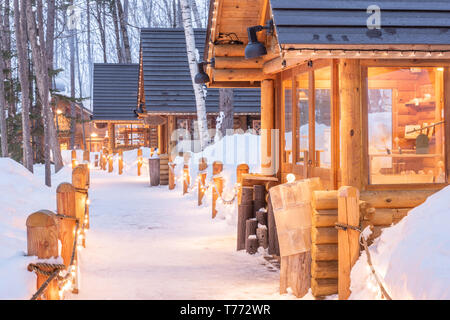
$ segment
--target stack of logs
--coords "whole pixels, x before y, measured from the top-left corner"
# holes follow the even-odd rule
[[[168,185],[169,183],[169,155],[167,154],[161,154],[160,157],[160,185]]]
[[[334,225],[338,220],[338,191],[315,191],[313,194],[313,211],[311,236],[312,240],[311,251],[312,258],[311,273],[312,278],[311,283],[312,294],[317,297],[325,296],[338,293],[338,232]],[[368,239],[369,246],[376,238],[380,236],[383,229],[396,224],[402,220],[408,213],[411,209],[423,203],[435,191],[431,190],[392,190],[388,191],[362,191],[360,195],[359,208],[361,229],[363,230],[370,225],[372,232]]]
[[[241,201],[238,207],[237,245],[237,251],[245,249],[250,254],[255,254],[261,245],[265,250],[269,246],[268,229],[268,218],[266,206],[266,190],[264,185],[256,185],[252,187],[244,186],[241,190]]]

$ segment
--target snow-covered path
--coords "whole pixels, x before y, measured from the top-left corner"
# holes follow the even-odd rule
[[[211,220],[209,207],[197,207],[194,194],[183,197],[180,189],[169,191],[167,187],[148,187],[148,177],[112,174],[92,169],[90,194],[91,202],[90,216],[91,228],[87,234],[87,248],[80,252],[80,294],[67,297],[74,299],[279,299],[279,272],[266,262],[262,256],[250,256],[243,252],[235,252],[235,227],[227,224],[225,220]]]

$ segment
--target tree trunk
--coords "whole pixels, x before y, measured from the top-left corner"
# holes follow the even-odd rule
[[[103,51],[103,62],[107,64],[107,55],[106,50],[107,52],[106,43],[105,26],[103,22],[103,18],[105,15],[105,3],[100,1],[96,1],[96,12],[98,14],[94,17],[96,18],[99,29],[100,34],[100,38]],[[103,16],[102,14],[103,11]]]
[[[76,120],[76,113],[74,99],[75,101],[75,54],[76,56],[75,49],[75,29],[71,29],[69,32],[69,36],[70,62],[70,84],[71,90],[70,113],[71,117],[70,122],[70,148],[71,150],[75,149],[75,142]]]
[[[33,66],[35,70],[37,88],[38,86],[39,96],[43,107],[44,129],[44,148],[45,170],[45,184],[51,187],[50,146],[54,144],[50,136],[56,132],[51,130],[52,124],[54,129],[52,113],[49,102],[49,87],[48,62],[45,49],[44,34],[43,11],[42,0],[37,0],[36,18],[32,10],[31,0],[26,0],[26,5],[27,27],[32,50]],[[40,40],[38,43],[38,30]]]
[[[125,62],[126,63],[131,63],[131,53],[129,39],[127,31],[127,27],[126,23],[127,23],[122,5],[120,0],[116,0],[117,6],[120,25],[120,27],[122,38],[124,50],[125,56],[124,54]]]
[[[33,157],[31,140],[30,123],[29,113],[30,113],[30,98],[29,63],[27,51],[26,26],[26,18],[23,11],[19,10],[19,0],[14,0],[14,18],[16,37],[16,42],[18,58],[19,80],[21,85],[22,99],[21,103],[22,109],[22,129],[23,151],[23,165],[31,172],[33,172]]]
[[[223,136],[227,135],[226,134],[228,129],[233,129],[234,123],[233,104],[234,106],[234,96],[233,89],[219,89],[219,112],[221,113],[222,121],[220,126],[220,130]]]
[[[117,11],[116,2],[121,1],[119,0],[115,0],[110,3],[110,6],[112,17],[114,27],[115,39],[115,44],[117,55],[118,63],[123,63],[124,61],[123,57],[122,52],[119,28],[118,16]]]
[[[189,0],[180,0],[186,41],[187,53],[191,77],[196,99],[197,117],[200,142],[201,148],[204,149],[207,145],[209,138],[207,123],[206,106],[206,89],[201,85],[194,82],[195,75],[198,73],[198,68],[197,63],[199,59],[199,53],[195,46],[195,38],[192,24],[191,13],[191,9],[189,4]]]
[[[1,145],[1,149],[2,157],[8,157],[8,140],[7,131],[6,116],[7,106],[6,102],[5,81],[4,71],[6,68],[5,60],[0,56],[0,123]],[[4,40],[3,21],[3,15],[0,9],[0,54],[3,53],[4,48],[4,44],[5,38]]]
[[[196,24],[196,28],[203,28],[201,18],[199,13],[197,5],[196,0],[190,0],[191,5],[194,17],[194,19]]]
[[[14,86],[12,78],[12,73],[11,54],[8,54],[4,56],[5,62],[5,83],[8,83],[8,90],[5,92],[7,101],[8,115],[10,117],[14,117],[16,113]],[[9,1],[4,1],[4,14],[3,21],[4,19],[3,28],[3,48],[4,52],[9,53],[11,52],[11,35],[10,22],[9,18],[11,13]]]

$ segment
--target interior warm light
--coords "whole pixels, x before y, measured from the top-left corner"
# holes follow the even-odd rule
[[[286,180],[287,178],[288,183],[291,183],[295,182],[296,178],[294,174],[290,173],[286,176]]]
[[[95,133],[91,133],[91,137],[97,137],[98,136],[97,133],[93,132]]]
[[[442,67],[438,67],[437,70],[441,72],[445,71],[444,70],[444,68]]]

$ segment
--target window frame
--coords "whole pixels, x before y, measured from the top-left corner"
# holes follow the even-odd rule
[[[430,67],[435,68],[440,67],[444,67],[443,91],[443,101],[444,119],[450,119],[450,61],[438,60],[421,60],[419,64],[416,60],[407,59],[403,60],[393,60],[363,59],[361,62],[361,89],[362,123],[363,164],[362,169],[362,180],[363,188],[367,190],[438,190],[444,188],[449,184],[450,174],[450,121],[445,121],[444,128],[444,141],[445,149],[444,162],[446,177],[446,183],[432,183],[388,184],[370,184],[369,176],[370,174],[369,139],[368,130],[369,132],[368,113],[368,92],[369,88],[368,81],[368,68],[373,67],[396,67],[400,68],[423,67],[423,68]]]

